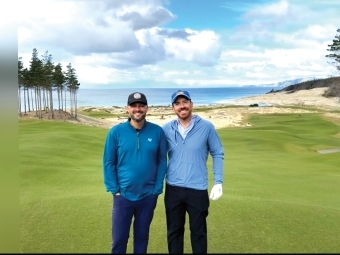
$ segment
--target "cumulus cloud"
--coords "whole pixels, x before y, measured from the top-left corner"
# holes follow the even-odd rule
[[[217,34],[212,31],[200,31],[186,30],[187,35],[186,40],[180,40],[176,37],[168,38],[165,39],[166,43],[167,54],[177,60],[184,60],[189,62],[193,62],[201,66],[210,66],[215,64],[221,53],[221,46],[219,38]]]
[[[19,20],[19,47],[24,47],[28,50],[41,45],[48,45],[53,49],[57,47],[74,56],[93,56],[93,54],[106,54],[107,61],[105,65],[110,65],[115,68],[123,68],[154,64],[159,61],[163,61],[168,57],[182,59],[202,65],[212,65],[220,53],[219,45],[217,35],[210,39],[205,39],[204,42],[198,43],[200,32],[196,33],[183,31],[172,31],[156,27],[167,23],[174,19],[175,15],[160,5],[161,1],[81,1],[75,2],[59,1],[51,2],[51,6],[45,2],[39,2],[39,8],[33,8],[27,3],[23,8],[31,9],[22,12],[23,16]],[[63,15],[42,15],[41,10],[47,8]],[[179,42],[174,43],[181,38],[187,38],[186,44],[181,46]],[[171,49],[167,50],[168,45],[177,44],[176,53]],[[205,31],[200,33],[207,34]]]
[[[40,54],[48,50],[56,63],[71,64],[77,71],[83,84],[105,84],[122,83],[144,79],[175,84],[193,86],[212,86],[272,83],[293,78],[300,78],[299,74],[311,76],[315,75],[324,76],[333,68],[326,63],[327,46],[332,40],[338,27],[337,1],[328,0],[323,2],[313,1],[308,4],[299,0],[265,0],[260,2],[246,1],[231,2],[217,7],[230,12],[238,18],[223,17],[227,25],[238,20],[227,28],[215,23],[205,24],[200,28],[191,28],[189,23],[171,27],[171,23],[181,18],[170,10],[171,1],[160,0],[60,1],[22,1],[18,7],[18,53],[27,65],[33,49],[36,48]],[[320,12],[320,5],[325,9]],[[187,16],[192,13],[187,9]]]

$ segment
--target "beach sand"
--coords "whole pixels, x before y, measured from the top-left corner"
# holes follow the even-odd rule
[[[250,126],[247,120],[250,115],[257,114],[271,114],[294,113],[298,114],[318,112],[323,112],[324,116],[334,120],[338,123],[340,122],[340,103],[339,98],[328,98],[321,96],[327,88],[316,88],[308,90],[301,90],[293,93],[281,92],[267,94],[255,96],[246,97],[234,100],[227,105],[213,105],[205,106],[212,108],[208,111],[199,111],[203,106],[194,106],[194,113],[212,122],[216,129],[227,127],[241,127]],[[109,128],[114,125],[125,121],[127,116],[125,108],[107,108],[81,107],[78,111],[78,124],[82,124]],[[149,107],[146,120],[161,125],[170,120],[176,118],[176,116],[170,107]],[[126,118],[119,117],[95,119],[87,117],[81,114],[84,110],[96,111],[105,110],[114,114],[125,114]],[[251,107],[252,104],[258,104],[258,107]],[[333,112],[337,110],[339,112]]]
[[[256,114],[274,114],[293,113],[300,114],[321,112],[323,116],[331,120],[340,125],[340,98],[328,98],[321,96],[328,88],[315,88],[308,90],[300,90],[294,93],[280,92],[266,94],[241,98],[231,101],[227,104],[218,104],[203,106],[195,106],[195,102],[193,98],[194,108],[193,113],[198,115],[212,122],[216,129],[227,127],[244,127],[252,125],[248,121],[249,116]],[[85,107],[79,107],[77,111],[77,120],[72,119],[70,113],[64,112],[54,111],[55,117],[52,121],[65,121],[77,124],[88,125],[98,127],[109,128],[116,124],[126,121],[128,116],[125,107],[118,108],[116,107],[94,107],[89,106]],[[149,107],[146,119],[156,124],[161,125],[170,120],[176,117],[171,107],[154,107]],[[105,111],[110,113],[116,117],[104,118],[92,118],[85,115],[85,111]],[[37,119],[36,111],[19,114],[19,117],[23,119]],[[51,113],[42,111],[43,119],[52,120]],[[259,104],[256,108],[249,105]]]

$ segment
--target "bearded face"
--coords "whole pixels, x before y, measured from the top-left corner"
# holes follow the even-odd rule
[[[148,110],[148,106],[142,103],[138,103],[138,102],[127,106],[127,110],[131,119],[137,123],[139,123],[145,120],[147,111]]]
[[[173,104],[173,110],[179,118],[184,120],[190,118],[192,114],[193,104],[190,100],[185,97],[179,96]]]

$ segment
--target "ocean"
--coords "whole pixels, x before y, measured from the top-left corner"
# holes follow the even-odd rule
[[[149,106],[167,106],[171,105],[171,95],[179,89],[173,88],[143,88],[97,89],[83,89],[79,88],[77,95],[77,106],[80,107],[88,106],[99,107],[110,107],[115,106],[122,107],[126,106],[128,95],[134,92],[140,92],[145,94],[147,98]],[[185,89],[190,93],[194,105],[228,104],[230,102],[235,99],[249,96],[262,95],[268,92],[273,88],[269,87],[257,87],[230,87],[208,88],[191,88]],[[55,109],[58,106],[56,93],[54,91],[53,94],[54,102],[53,102]],[[69,107],[69,95],[67,92],[67,107]],[[23,105],[23,93],[21,93],[21,101]]]

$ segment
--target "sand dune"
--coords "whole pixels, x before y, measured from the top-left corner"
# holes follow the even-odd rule
[[[211,110],[203,112],[198,111],[202,106],[195,107],[194,104],[195,113],[204,118],[211,121],[217,129],[225,127],[242,127],[251,125],[247,121],[247,116],[254,114],[288,113],[296,113],[298,114],[316,112],[320,110],[325,111],[326,114],[334,118],[340,119],[340,114],[332,112],[335,110],[340,110],[340,103],[339,98],[326,98],[322,96],[326,88],[316,88],[309,90],[301,90],[294,93],[281,92],[248,97],[237,99],[230,103],[229,102],[229,107],[219,108],[218,107],[228,105],[210,105]],[[147,118],[148,121],[161,125],[170,120],[176,117],[176,116],[170,107],[149,107]],[[112,126],[126,120],[126,118],[106,118],[92,121],[88,118],[79,116],[79,123],[88,124],[110,128]],[[104,108],[112,113],[125,113],[125,108]],[[231,107],[230,104],[245,106],[243,107]],[[250,107],[253,104],[261,105],[258,107]],[[92,107],[92,110],[100,110],[100,109]],[[301,108],[295,109],[296,105]]]

